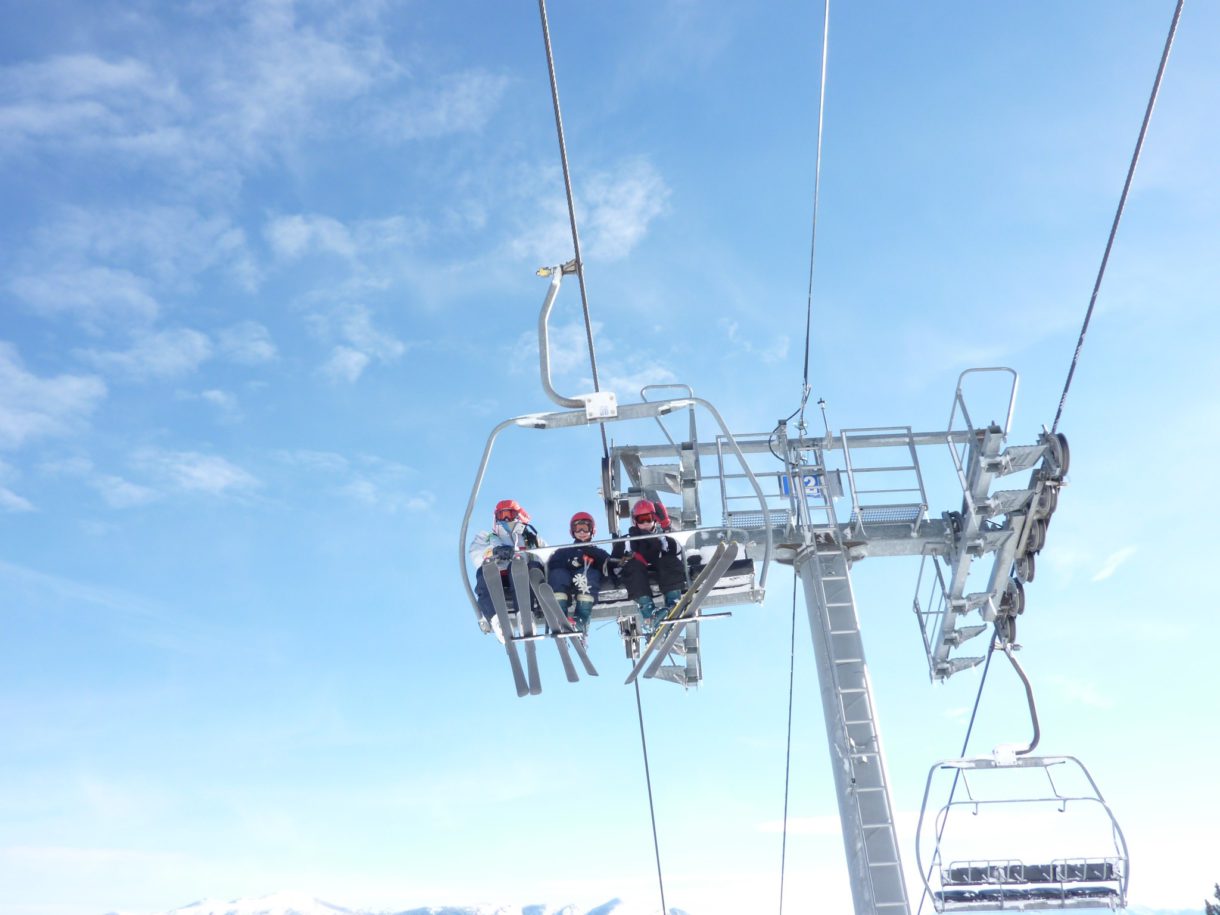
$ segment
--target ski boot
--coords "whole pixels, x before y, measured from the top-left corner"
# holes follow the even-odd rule
[[[640,611],[641,621],[641,634],[645,637],[651,637],[655,628],[655,624],[654,617],[656,612],[656,608],[653,599],[651,595],[646,595],[635,599]]]
[[[575,626],[582,634],[587,635],[589,627],[594,604],[594,600],[591,596],[583,595],[578,597],[576,601],[575,622]]]

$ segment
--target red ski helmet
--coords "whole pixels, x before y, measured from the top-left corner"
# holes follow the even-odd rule
[[[656,519],[657,514],[654,504],[650,501],[646,499],[641,499],[635,503],[631,512],[633,520],[640,518],[642,516],[651,516]]]
[[[510,521],[519,519],[525,523],[529,523],[530,517],[526,511],[522,508],[516,500],[502,500],[496,504],[494,516],[497,521],[505,520]]]
[[[570,534],[575,538],[575,527],[578,521],[585,522],[589,525],[590,535],[591,539],[595,535],[596,529],[596,525],[593,516],[586,512],[581,511],[575,514],[570,518],[569,530]]]

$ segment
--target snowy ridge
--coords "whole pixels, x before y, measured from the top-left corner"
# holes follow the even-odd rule
[[[406,909],[353,909],[320,900],[299,892],[282,892],[267,896],[224,901],[204,900],[166,911],[157,915],[657,915],[657,901],[648,903],[628,902],[616,898],[588,910],[570,903],[559,907],[542,904],[421,907]],[[1153,909],[1142,906],[1134,906],[1126,910],[1132,915],[1196,915],[1201,909],[1179,910]],[[668,915],[693,915],[687,911],[671,906]],[[111,911],[106,915],[135,915]]]
[[[167,911],[161,915],[656,915],[656,902],[650,905],[632,904],[616,898],[588,910],[569,904],[557,907],[541,904],[424,907],[400,910],[373,910],[348,908],[317,899],[300,892],[281,892],[269,896],[225,901],[204,900]],[[683,910],[671,907],[668,915],[691,915]],[[115,911],[106,915],[121,915]]]

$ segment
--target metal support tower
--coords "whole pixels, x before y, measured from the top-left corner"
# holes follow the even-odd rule
[[[856,915],[906,914],[910,911],[891,806],[890,796],[846,552],[828,536],[823,542],[801,549],[794,558],[795,569],[804,586],[848,867]]]

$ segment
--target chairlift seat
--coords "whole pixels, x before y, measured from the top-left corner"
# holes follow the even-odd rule
[[[742,558],[734,561],[716,583],[701,605],[706,608],[761,602],[764,592],[756,587],[754,559]],[[604,580],[592,612],[592,619],[616,619],[636,612],[638,608],[634,601],[628,598],[626,589],[612,576]],[[709,560],[715,551],[714,546],[686,547],[688,580],[696,576],[705,561]],[[655,575],[649,572],[649,581],[654,600],[659,607],[664,599],[655,579]]]
[[[1105,882],[1118,880],[1116,861],[1061,861],[1044,864],[1025,864],[1021,862],[957,865],[945,869],[941,879],[944,885],[1054,883]]]
[[[1099,906],[1114,907],[1120,898],[1119,885],[1122,873],[1117,860],[1062,860],[1039,864],[1027,864],[1017,861],[955,863],[943,869],[941,875],[942,889],[934,893],[936,911],[968,910],[1078,908]]]

